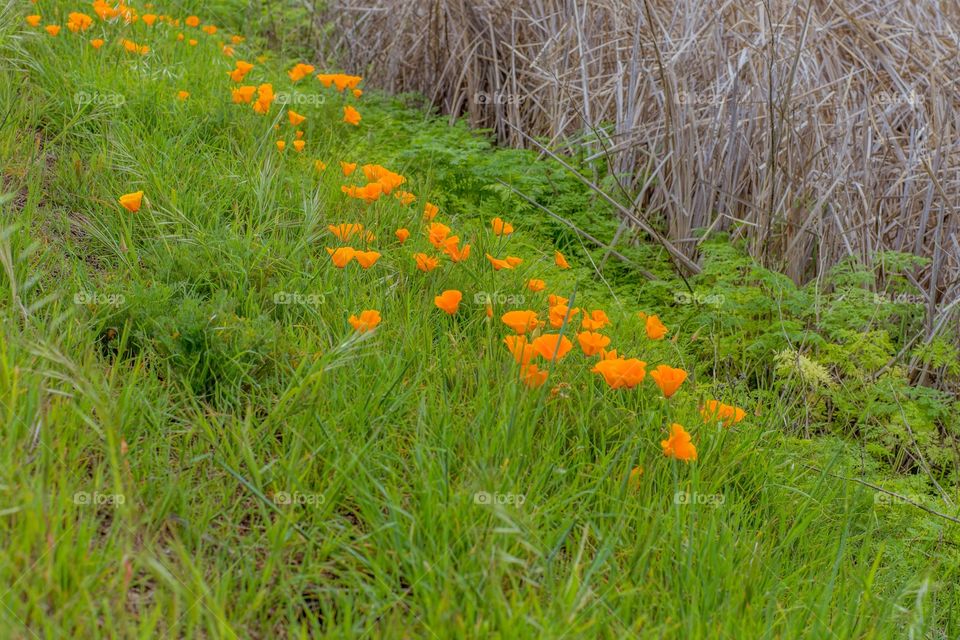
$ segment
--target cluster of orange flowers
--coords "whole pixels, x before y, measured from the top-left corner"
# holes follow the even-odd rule
[[[538,388],[546,383],[553,367],[574,352],[574,342],[564,334],[567,327],[580,323],[574,339],[584,357],[594,359],[589,369],[611,390],[631,390],[639,387],[647,377],[647,361],[623,355],[611,348],[611,338],[602,332],[613,323],[604,310],[572,307],[567,298],[549,293],[546,310],[518,309],[503,313],[499,321],[512,332],[502,339],[518,367],[518,379],[529,388]],[[415,269],[426,274],[438,268],[444,258],[452,264],[465,263],[471,256],[471,244],[438,219],[439,207],[425,201],[422,213],[422,233],[432,250],[409,252]],[[326,248],[334,268],[343,270],[355,262],[361,270],[373,269],[383,255],[371,244],[378,240],[375,233],[360,223],[329,224],[328,230],[340,245]],[[365,183],[340,185],[344,196],[371,204],[391,195],[404,207],[417,201],[416,194],[400,189],[408,182],[406,177],[378,164],[364,164],[360,168]],[[233,104],[250,104],[255,114],[268,114],[277,97],[272,83],[243,84],[256,65],[239,59],[227,74],[235,86],[230,90]],[[514,270],[524,263],[524,258],[508,254],[505,244],[516,228],[498,216],[490,221],[491,252],[484,255],[493,271]],[[103,0],[94,0],[93,10],[102,21],[142,22],[151,27],[158,22],[179,28],[181,21],[165,15],[140,14],[122,3],[112,6]],[[670,423],[668,438],[660,442],[664,455],[684,461],[696,460],[698,453],[690,435],[680,423]],[[667,401],[678,393],[689,376],[685,370],[661,363],[649,371],[649,378]],[[745,411],[710,399],[700,410],[704,422],[730,426],[744,419]],[[361,97],[360,76],[322,73],[315,76],[324,88],[334,87],[341,95],[349,89],[355,99]],[[434,297],[435,308],[450,316],[460,314],[463,291],[447,288]],[[289,145],[300,154],[307,148],[302,126],[309,118],[287,107],[286,116],[293,131]],[[383,320],[378,309],[367,309],[347,319],[357,333],[373,332]],[[663,340],[670,332],[657,315],[639,314],[648,340]],[[91,27],[94,19],[82,12],[69,13],[66,26],[73,33],[83,33]],[[144,202],[143,190],[121,195],[119,205],[133,214],[140,210]],[[312,64],[298,63],[286,72],[292,83],[297,83],[317,71]],[[130,53],[149,54],[150,46],[121,38],[120,44]],[[344,108],[343,122],[357,127],[361,121],[360,113],[349,103]],[[234,36],[222,45],[222,52],[233,58],[234,46],[243,43],[242,36]],[[530,292],[544,292],[547,287],[545,280],[532,278],[525,283]],[[400,247],[412,236],[408,228],[398,228],[393,233]],[[562,252],[554,251],[553,262],[559,270],[571,268]],[[340,161],[343,177],[353,177],[359,164]],[[182,21],[190,29],[200,28],[200,19],[191,15]],[[37,28],[43,22],[40,15],[27,16],[27,23]],[[215,25],[204,25],[200,31],[212,37],[219,31]],[[56,36],[61,28],[56,24],[44,27],[51,36]],[[287,138],[275,141],[279,152],[287,150]],[[316,171],[324,171],[327,165],[322,160],[314,160]],[[177,100],[188,100],[190,93],[183,90],[177,92]],[[485,309],[487,319],[495,317],[491,303]],[[90,43],[98,50],[105,42],[98,38]],[[178,42],[186,39],[182,32],[177,34]],[[635,468],[631,483],[641,471]]]

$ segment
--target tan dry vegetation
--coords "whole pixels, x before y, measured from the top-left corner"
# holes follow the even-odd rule
[[[318,19],[335,23],[321,45],[344,65],[363,71],[371,85],[393,92],[419,91],[451,117],[465,115],[473,125],[492,129],[503,144],[540,146],[529,138],[548,138],[554,151],[585,144],[592,157],[605,159],[635,204],[634,213],[652,221],[681,252],[695,259],[700,230],[725,230],[748,239],[754,255],[800,282],[816,278],[847,255],[867,259],[880,249],[910,252],[930,258],[930,264],[913,275],[929,306],[928,331],[946,326],[960,293],[960,3],[892,0],[811,1],[673,0],[598,1],[334,0]]]

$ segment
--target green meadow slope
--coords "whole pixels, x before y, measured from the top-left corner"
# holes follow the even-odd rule
[[[843,265],[828,295],[762,269],[723,238],[704,244],[704,274],[683,282],[656,245],[628,241],[609,256],[573,227],[607,240],[617,229],[612,213],[563,168],[525,151],[493,149],[485,137],[432,117],[412,98],[327,88],[311,74],[296,83],[286,73],[298,62],[264,48],[264,39],[227,7],[134,7],[138,20],[101,19],[88,3],[16,1],[0,13],[0,315],[0,543],[0,638],[185,638],[380,637],[953,638],[959,634],[956,400],[931,389],[911,386],[901,366],[889,364],[919,320],[917,310],[861,288],[872,266]],[[560,359],[541,349],[531,359],[546,382],[530,385],[503,340],[514,333],[500,317],[526,309],[546,324],[529,335],[561,334],[573,347]],[[614,388],[581,346],[582,316],[603,310],[608,348],[646,363],[646,377],[634,388]],[[369,204],[342,189],[365,185],[364,165],[382,165],[407,181]],[[427,202],[470,256],[457,263],[431,242]],[[272,84],[276,97],[263,115],[231,96],[236,86]],[[664,455],[671,424],[683,425],[698,453],[693,461]],[[650,375],[661,364],[685,370],[689,376],[667,400]],[[713,398],[745,410],[742,421],[724,426],[701,415]],[[328,251],[347,246],[380,255],[367,269],[355,258],[339,269]],[[958,367],[949,343],[936,343],[918,355],[939,367]],[[359,333],[349,320],[367,309],[380,312],[376,329]],[[439,310],[434,299],[449,289],[463,293],[455,314]],[[143,22],[148,11],[174,11],[181,24]],[[651,340],[644,317],[657,314],[670,332]],[[550,295],[566,298],[579,313],[549,313]],[[239,84],[227,75],[240,59],[255,65]],[[362,223],[363,230],[342,241],[328,227]],[[89,28],[70,31],[69,12],[91,15]],[[495,235],[490,222],[498,216],[515,226],[512,235]],[[138,211],[123,209],[119,197],[143,191]],[[910,265],[907,256],[883,256],[890,273]],[[416,268],[418,252],[439,260],[429,273]],[[191,10],[219,30],[185,26]],[[343,121],[347,104],[362,116],[358,126]],[[487,256],[523,262],[497,270]],[[573,268],[555,264],[559,249]],[[291,126],[289,110],[307,118]],[[340,162],[359,165],[347,177]]]

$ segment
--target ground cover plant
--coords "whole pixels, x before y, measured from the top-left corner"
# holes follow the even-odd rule
[[[919,257],[891,252],[839,263],[826,278],[803,286],[756,263],[737,240],[718,234],[705,243],[697,275],[685,274],[653,241],[603,247],[618,226],[614,209],[553,157],[494,147],[484,135],[425,113],[417,97],[381,95],[366,88],[361,72],[283,56],[233,5],[132,5],[16,0],[0,12],[0,293],[0,406],[4,428],[0,448],[0,637],[237,638],[314,637],[696,637],[953,638],[960,632],[957,401],[948,391],[960,375],[954,336],[918,342],[927,317],[910,276]],[[572,157],[572,170],[590,174],[590,159]],[[881,271],[886,288],[869,287]]]

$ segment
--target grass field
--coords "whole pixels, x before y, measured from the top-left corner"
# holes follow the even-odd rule
[[[541,185],[546,203],[587,213],[594,204],[551,161],[491,147],[486,139],[417,110],[415,99],[336,89],[313,76],[352,71],[316,68],[296,82],[288,73],[298,63],[263,48],[263,40],[228,7],[140,6],[103,20],[89,4],[16,1],[0,13],[0,208],[0,407],[4,427],[0,447],[0,638],[504,637],[509,638],[956,638],[960,633],[958,482],[950,447],[934,448],[917,426],[928,407],[957,408],[939,395],[895,386],[923,453],[907,472],[840,425],[839,412],[858,413],[856,393],[829,418],[802,421],[824,403],[812,386],[791,386],[752,359],[757,336],[799,336],[783,299],[724,283],[725,302],[703,308],[671,303],[685,286],[656,246],[639,246],[601,271],[598,252],[537,208],[503,208],[513,198],[499,182]],[[722,244],[714,264],[692,283],[703,288],[735,273],[780,283]],[[501,316],[525,309],[538,315],[525,335],[537,351],[514,357],[504,341],[517,332]],[[620,357],[601,376],[582,319],[595,309],[597,327]],[[801,343],[855,320],[825,310],[805,325]],[[652,378],[658,364],[689,374],[670,398]],[[624,362],[645,361],[646,374],[637,386],[615,388]],[[743,409],[741,421],[709,415],[711,399]],[[855,349],[886,348],[874,333],[834,358],[850,362]],[[434,299],[450,289],[463,294],[453,314]],[[671,439],[671,424],[682,424],[697,452]],[[354,327],[366,309],[381,315],[373,331]],[[343,191],[378,183],[368,203]],[[635,262],[659,278],[658,290],[642,284]],[[230,78],[239,59],[254,65],[239,83]],[[176,17],[147,24],[148,11],[176,11]],[[516,230],[498,235],[490,221],[499,215]],[[259,87],[249,103],[232,93],[242,86]],[[439,262],[430,272],[417,268],[420,252]],[[550,335],[570,340],[570,353],[559,354]],[[749,323],[738,314],[752,303],[760,309]],[[348,105],[360,114],[359,124],[344,122]],[[669,331],[657,336],[655,314]],[[346,177],[340,163],[358,163]]]

